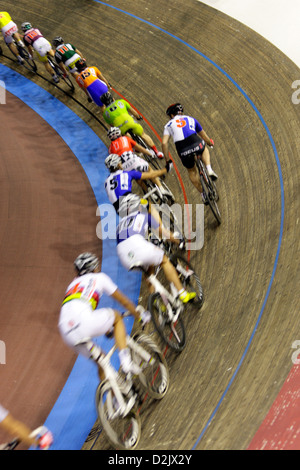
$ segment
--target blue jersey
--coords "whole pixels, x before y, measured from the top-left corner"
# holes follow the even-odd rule
[[[173,139],[174,143],[185,140],[192,135],[202,131],[202,127],[198,121],[194,118],[189,116],[183,115],[177,115],[166,124],[164,128],[164,135],[170,135]]]
[[[132,180],[141,180],[142,173],[136,170],[128,171],[119,170],[113,173],[106,179],[105,184],[105,189],[107,193],[108,197],[110,201],[114,206],[117,211],[119,204],[119,199],[123,196],[132,192]]]
[[[134,235],[138,234],[144,237],[148,234],[148,228],[149,226],[153,228],[158,228],[159,226],[158,222],[147,212],[143,213],[137,211],[131,214],[130,214],[122,219],[117,228],[117,244],[125,240]]]

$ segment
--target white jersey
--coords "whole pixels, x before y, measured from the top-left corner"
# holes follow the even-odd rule
[[[6,410],[0,403],[0,423],[6,418],[9,413],[8,410]]]
[[[173,139],[174,143],[185,140],[192,135],[202,131],[202,127],[198,121],[194,118],[189,116],[183,115],[177,115],[172,119],[165,125],[163,135],[170,135]]]
[[[64,300],[63,301],[63,305],[74,299],[78,299],[86,303],[90,304],[91,308],[95,310],[99,302],[101,297],[104,293],[110,297],[117,289],[117,285],[111,280],[111,278],[104,273],[89,273],[81,276],[76,277],[68,287],[66,291]]]

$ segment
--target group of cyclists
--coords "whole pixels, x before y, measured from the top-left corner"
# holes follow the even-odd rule
[[[168,107],[166,113],[169,119],[164,128],[162,140],[162,151],[158,150],[152,139],[144,130],[138,121],[143,118],[126,100],[113,98],[111,85],[96,66],[88,66],[81,52],[73,45],[64,41],[60,36],[55,37],[51,44],[42,34],[39,29],[35,28],[28,21],[21,24],[23,35],[19,35],[17,26],[7,12],[0,12],[0,26],[6,43],[21,63],[22,59],[15,46],[14,41],[28,48],[30,55],[35,53],[55,82],[59,79],[48,66],[47,55],[50,54],[65,73],[71,73],[78,84],[85,92],[89,101],[100,107],[105,122],[110,126],[107,135],[111,142],[105,164],[109,173],[105,182],[105,190],[119,217],[119,223],[116,230],[116,251],[121,263],[128,272],[137,265],[150,274],[157,266],[161,266],[168,281],[173,283],[178,292],[178,297],[184,304],[192,301],[196,296],[196,292],[187,292],[182,285],[175,268],[163,250],[147,239],[149,227],[182,249],[184,241],[164,227],[158,214],[150,202],[142,198],[134,191],[133,180],[143,187],[145,180],[150,179],[161,188],[162,193],[167,190],[161,186],[160,178],[172,169],[172,162],[169,156],[169,139],[172,138],[183,166],[187,169],[190,180],[202,196],[203,202],[206,203],[194,159],[195,152],[202,158],[211,177],[217,179],[216,173],[212,170],[208,146],[214,146],[213,142],[196,119],[184,114],[183,106],[179,103],[175,103]],[[99,261],[95,253],[83,252],[74,261],[75,277],[66,290],[59,317],[58,327],[64,342],[77,353],[95,360],[83,339],[113,334],[118,349],[121,369],[126,373],[138,373],[126,343],[126,332],[121,311],[114,308],[98,308],[101,297],[104,293],[118,302],[123,309],[131,314],[144,325],[151,321],[151,314],[140,306],[136,306],[118,287],[108,275],[100,271]],[[148,162],[136,154],[138,153],[165,160],[165,167],[155,171]],[[148,148],[141,146],[127,134],[129,130],[135,135],[143,139]],[[100,381],[103,379],[103,371],[98,364]]]

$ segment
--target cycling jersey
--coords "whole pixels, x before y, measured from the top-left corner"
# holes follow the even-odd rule
[[[154,228],[158,228],[159,226],[158,222],[148,212],[144,213],[139,212],[141,211],[137,211],[123,218],[117,227],[117,242],[118,244],[132,236],[137,235],[142,235],[144,238],[148,233],[148,227],[150,226]]]
[[[177,115],[166,124],[164,128],[164,135],[168,135],[172,137],[175,144],[179,141],[181,141],[187,138],[193,134],[196,134],[202,131],[202,127],[198,121],[194,118],[189,116],[183,115]]]
[[[101,73],[97,67],[93,66],[94,67],[88,67],[80,73],[79,74],[76,78],[77,83],[78,83],[81,88],[87,88],[91,85],[96,81],[100,79],[102,82],[101,77]]]
[[[110,175],[105,182],[105,189],[107,193],[108,197],[110,201],[114,206],[118,213],[119,207],[119,199],[124,196],[132,192],[132,180],[141,180],[142,173],[138,171],[133,170],[129,171],[118,170]]]
[[[0,423],[6,418],[9,413],[8,410],[6,410],[0,403]]]
[[[7,25],[11,20],[12,22],[11,16],[6,12],[0,12],[0,27],[1,29]]]
[[[122,136],[118,138],[111,142],[111,144],[109,148],[109,153],[112,154],[117,154],[121,156],[123,153],[128,152],[132,152],[136,144],[136,142],[131,138],[126,136]]]
[[[117,287],[113,282],[106,274],[102,273],[89,273],[75,278],[72,282],[68,287],[63,301],[63,305],[73,300],[79,300],[89,304],[94,311],[97,307],[101,297],[104,293],[110,296],[114,293]]]
[[[68,44],[63,44],[57,47],[55,54],[55,58],[58,63],[62,62],[64,63],[74,56],[76,53],[76,48],[72,44],[66,43]]]
[[[24,41],[26,45],[28,45],[32,46],[36,40],[40,39],[38,38],[43,38],[43,36],[39,29],[35,28],[31,28],[30,30],[26,31],[26,33],[24,35]]]

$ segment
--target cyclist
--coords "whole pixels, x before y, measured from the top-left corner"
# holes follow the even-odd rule
[[[24,34],[23,39],[25,44],[28,48],[31,55],[33,55],[33,51],[35,51],[37,55],[40,62],[44,64],[46,71],[51,75],[54,82],[57,83],[59,82],[59,78],[52,68],[48,61],[48,54],[54,59],[54,52],[49,41],[45,38],[43,36],[39,29],[32,27],[31,23],[27,22],[23,22],[21,26],[22,30]]]
[[[126,373],[131,372],[136,373],[135,367],[126,341],[126,331],[121,314],[116,310],[112,308],[97,308],[102,295],[106,294],[115,300],[134,316],[138,320],[145,324],[149,322],[151,318],[149,312],[145,311],[140,312],[139,307],[135,307],[131,300],[120,291],[117,286],[108,275],[100,271],[98,258],[92,253],[86,252],[81,254],[75,259],[74,264],[76,272],[76,277],[67,288],[60,312],[58,327],[63,340],[72,349],[90,359],[93,359],[92,353],[82,341],[104,335],[109,334],[113,331],[116,344],[119,351],[119,357],[122,369]],[[100,380],[104,379],[103,369],[97,363]]]
[[[202,187],[198,171],[194,159],[194,152],[197,151],[197,154],[200,155],[207,168],[208,172],[212,179],[217,180],[217,175],[212,169],[210,163],[210,154],[207,145],[214,146],[214,141],[210,139],[197,120],[194,118],[183,114],[184,108],[179,102],[171,105],[167,108],[166,113],[170,118],[169,122],[165,125],[162,140],[162,148],[166,161],[168,161],[168,146],[169,138],[172,137],[176,147],[177,152],[181,160],[184,167],[187,168],[190,180],[202,195],[203,200],[206,204],[205,196],[202,192]]]
[[[117,127],[112,127],[108,130],[107,135],[111,141],[111,145],[109,147],[109,154],[116,154],[121,157],[122,169],[126,171],[136,170],[142,172],[148,172],[151,168],[148,163],[143,159],[136,155],[135,151],[140,152],[146,155],[153,157],[152,152],[136,142],[131,137],[127,136],[121,136],[121,130]],[[165,195],[165,194],[170,195],[169,191],[163,187],[158,176],[153,181],[159,188],[162,194]]]
[[[17,56],[19,63],[23,63],[23,60],[18,51],[13,41],[14,38],[23,48],[25,43],[23,43],[19,34],[17,25],[13,22],[11,17],[8,12],[0,12],[0,27],[6,44],[9,48],[13,54]]]
[[[135,135],[142,137],[150,149],[154,152],[155,156],[159,158],[163,158],[162,152],[159,152],[153,141],[149,135],[145,133],[143,127],[139,124],[133,119],[132,115],[138,120],[143,119],[134,108],[131,107],[128,102],[123,99],[115,100],[109,91],[101,97],[102,102],[107,106],[103,113],[103,116],[106,122],[111,126],[120,128],[122,135],[125,135],[130,128]]]
[[[49,448],[53,442],[53,438],[52,434],[49,430],[45,430],[44,434],[37,439],[31,436],[32,432],[30,428],[22,422],[13,417],[11,413],[0,404],[0,426],[6,431],[13,436],[24,442],[27,446],[35,446],[41,449],[45,450]]]
[[[58,65],[59,65],[63,72],[69,71],[74,74],[77,70],[76,67],[76,63],[82,59],[83,59],[82,53],[73,45],[69,43],[65,43],[63,37],[58,36],[53,39],[52,44],[55,50],[55,59]]]
[[[117,213],[119,213],[119,205],[122,198],[132,192],[132,181],[142,182],[143,180],[150,179],[159,184],[159,177],[167,173],[168,168],[164,168],[160,170],[152,170],[144,172],[133,170],[124,172],[121,157],[117,154],[110,154],[105,160],[105,164],[111,174],[105,181],[105,189],[109,199],[115,208]]]
[[[183,241],[178,239],[172,233],[164,228],[160,222],[149,213],[147,201],[140,199],[136,194],[129,194],[123,198],[120,204],[120,212],[123,216],[117,228],[117,252],[123,266],[129,271],[135,266],[142,266],[149,274],[154,272],[154,267],[161,266],[168,281],[174,285],[178,292],[179,299],[184,303],[191,301],[197,296],[195,292],[187,292],[184,288],[173,265],[162,249],[144,238],[148,235],[149,228],[159,231],[159,236],[164,237],[179,245]]]
[[[105,104],[101,101],[101,96],[108,91],[110,85],[106,79],[102,74],[98,68],[94,66],[88,67],[86,61],[82,59],[76,63],[77,72],[73,73],[79,86],[83,89],[86,94],[90,103],[93,101],[96,105],[100,107],[102,112],[105,108]]]

